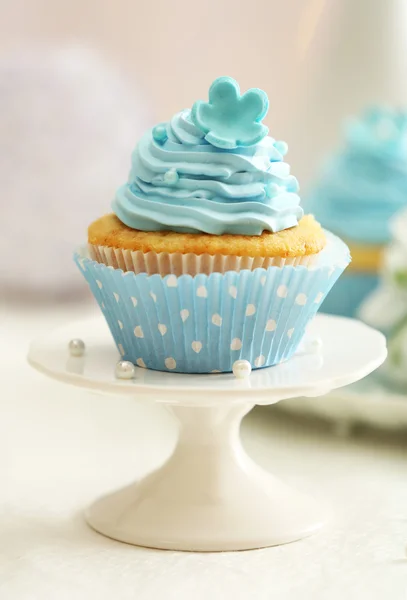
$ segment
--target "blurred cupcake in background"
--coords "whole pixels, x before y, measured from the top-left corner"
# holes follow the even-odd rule
[[[343,148],[327,162],[319,180],[311,192],[306,202],[307,209],[314,214],[321,224],[340,236],[345,240],[351,251],[352,263],[322,306],[322,311],[354,317],[362,300],[376,287],[383,249],[390,240],[390,218],[407,204],[407,113],[384,108],[371,108],[362,117],[349,120],[345,127],[345,143]]]
[[[75,258],[107,321],[121,356],[141,367],[189,373],[230,372],[236,360],[245,359],[255,368],[274,365],[290,358],[296,350],[310,321],[326,295],[349,262],[349,249],[340,239],[325,231],[312,216],[303,214],[298,193],[298,183],[284,159],[288,145],[267,135],[269,130],[262,122],[268,108],[268,97],[262,90],[252,89],[242,94],[236,81],[228,77],[219,77],[210,88],[208,101],[200,101],[146,132],[134,150],[128,181],[117,190],[112,206],[114,212],[98,219],[88,228],[88,246],[77,253]]]
[[[380,282],[376,290],[367,297],[360,307],[358,316],[370,325],[380,330],[386,335],[388,342],[388,357],[384,365],[379,369],[378,374],[384,376],[389,384],[403,389],[407,393],[407,234],[407,211],[405,208],[390,221],[390,228],[392,240],[384,252],[381,270]]]

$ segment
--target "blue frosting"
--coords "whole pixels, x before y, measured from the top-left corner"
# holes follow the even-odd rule
[[[147,231],[169,230],[194,233],[260,235],[264,230],[275,232],[297,225],[304,212],[299,205],[298,182],[290,173],[289,165],[282,161],[288,147],[285,143],[266,136],[268,129],[259,123],[267,108],[266,95],[260,90],[250,90],[240,97],[238,85],[228,78],[221,78],[212,85],[210,97],[210,110],[204,107],[205,103],[196,103],[193,118],[189,109],[179,112],[167,123],[159,124],[143,136],[133,153],[129,181],[119,189],[113,202],[113,210],[121,221],[131,228]],[[230,115],[227,111],[228,103],[222,104],[219,98],[224,87],[216,87],[217,82],[226,83],[232,82],[236,97],[230,104]]]
[[[320,179],[307,202],[307,208],[313,212],[323,225],[349,240],[361,243],[380,244],[387,243],[390,239],[389,221],[394,214],[407,205],[407,114],[378,108],[367,111],[363,118],[349,121],[346,128],[346,145],[344,150],[335,156],[327,163]]]

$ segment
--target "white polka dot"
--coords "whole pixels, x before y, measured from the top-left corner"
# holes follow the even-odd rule
[[[180,311],[180,315],[183,322],[185,322],[188,318],[190,314],[188,309],[183,309]]]
[[[178,285],[177,277],[174,275],[169,275],[166,280],[166,283],[168,287],[177,287]]]
[[[159,323],[158,325],[158,329],[162,336],[164,336],[166,334],[167,330],[167,326],[164,324]]]
[[[119,351],[122,357],[123,355],[124,357],[125,351],[123,347],[122,344],[119,343],[118,345]]]
[[[120,298],[119,294],[118,294],[115,292],[113,292],[113,294],[117,303],[119,302]]]
[[[202,349],[202,343],[199,341],[193,341],[191,345],[192,349],[195,353],[199,353]]]
[[[80,258],[78,262],[79,262],[80,266],[83,271],[86,271],[86,269],[84,265],[85,258],[84,260],[84,258]]]
[[[246,310],[246,316],[251,316],[255,314],[256,310],[256,308],[254,304],[248,304]]]
[[[254,363],[256,367],[260,367],[264,365],[266,360],[264,356],[262,354],[255,359]]]
[[[118,324],[121,330],[122,328],[123,330],[123,323],[119,320],[118,319]]]
[[[105,305],[102,301],[101,305],[102,309],[105,309]]]
[[[134,307],[136,307],[138,303],[138,301],[136,297],[131,297],[132,302]]]
[[[150,295],[154,302],[158,301],[157,300],[157,297],[155,293],[154,292],[150,292]]]
[[[203,285],[198,287],[196,294],[199,297],[206,298],[208,295],[207,288]]]
[[[280,285],[277,290],[277,296],[281,298],[286,298],[288,293],[288,289],[287,286],[283,285]]]
[[[264,286],[266,282],[266,276],[264,275],[260,278],[260,282],[262,286]]]
[[[176,362],[174,358],[170,357],[169,357],[165,359],[165,365],[167,369],[172,370],[176,368]]]
[[[316,303],[320,303],[324,297],[324,293],[320,292],[319,292],[316,297],[314,301]]]
[[[328,273],[328,277],[332,276],[332,275],[335,271],[336,267],[334,266],[333,266],[329,269]]]
[[[290,339],[291,338],[294,332],[294,328],[292,328],[287,331],[287,335]]]
[[[139,367],[144,368],[146,368],[146,365],[143,359],[142,358],[138,358],[136,361],[136,363]]]
[[[274,331],[276,328],[276,321],[272,319],[269,319],[266,324],[266,331]]]
[[[141,326],[136,326],[134,330],[134,333],[135,337],[140,338],[144,338],[144,334],[142,329]]]
[[[230,346],[231,350],[240,350],[242,347],[242,343],[241,339],[237,338],[234,338],[232,341]]]
[[[220,327],[222,324],[222,317],[218,314],[216,313],[212,315],[212,323],[215,325]]]
[[[102,289],[103,285],[101,281],[100,280],[96,280],[97,286],[98,284],[99,289]]]
[[[235,299],[237,298],[237,295],[238,291],[236,286],[231,285],[228,290],[230,295]]]
[[[297,305],[304,306],[307,302],[307,298],[306,294],[302,293],[299,293],[296,298],[295,301]]]

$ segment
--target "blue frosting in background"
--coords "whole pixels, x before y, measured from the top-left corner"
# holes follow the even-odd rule
[[[321,221],[322,225],[349,240],[361,243],[378,244],[387,243],[390,239],[389,220],[398,211],[407,205],[407,113],[375,108],[366,112],[362,119],[352,119],[346,126],[345,149],[327,162],[318,183],[306,201],[307,208]]]
[[[252,89],[241,96],[237,83],[229,78],[221,77],[212,84],[208,103],[196,102],[192,111],[187,109],[176,114],[169,122],[158,125],[146,133],[133,152],[131,169],[128,182],[118,190],[113,203],[113,210],[121,221],[131,228],[147,231],[169,230],[194,233],[260,235],[264,230],[275,232],[297,225],[304,212],[299,205],[298,182],[290,173],[290,166],[282,161],[288,145],[267,136],[268,129],[260,123],[267,110],[267,96],[260,90]]]

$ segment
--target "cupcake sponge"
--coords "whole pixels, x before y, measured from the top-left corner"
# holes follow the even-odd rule
[[[88,241],[91,245],[108,247],[134,251],[164,253],[200,254],[260,257],[279,257],[284,258],[305,256],[319,253],[324,248],[326,242],[324,233],[320,225],[312,215],[306,215],[300,221],[298,226],[275,233],[265,231],[259,236],[229,235],[220,235],[179,233],[170,231],[150,232],[135,230],[126,226],[113,214],[108,214],[100,218],[91,224],[88,230]]]

